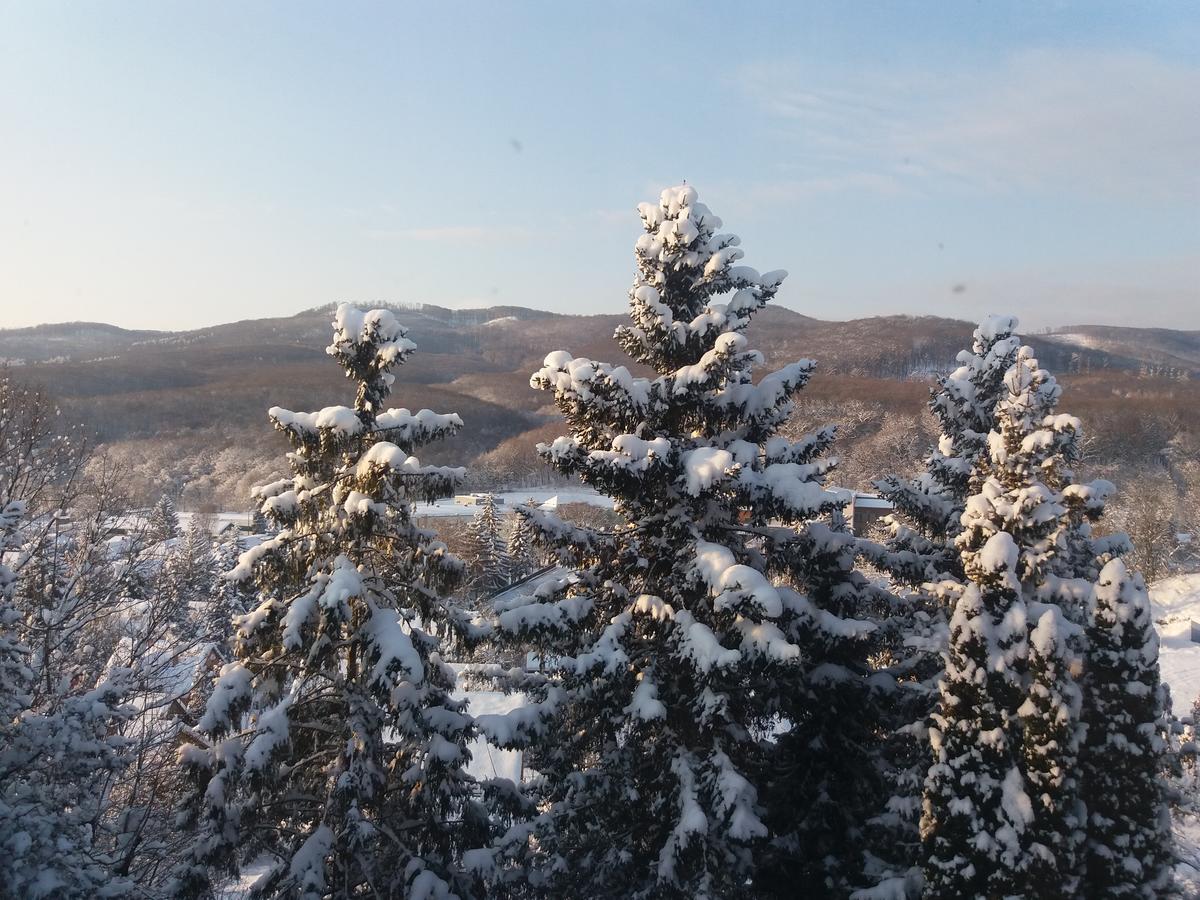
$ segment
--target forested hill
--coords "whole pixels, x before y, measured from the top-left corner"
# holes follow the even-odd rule
[[[240,426],[261,422],[264,408],[276,403],[301,407],[323,402],[336,393],[337,381],[321,363],[331,307],[321,307],[289,317],[249,320],[185,332],[131,331],[104,324],[72,323],[0,331],[0,358],[26,366],[25,377],[45,386],[108,440],[212,424]],[[405,371],[401,401],[421,406],[452,405],[482,424],[510,410],[513,427],[545,401],[527,387],[527,379],[548,351],[561,348],[599,359],[621,358],[610,337],[624,315],[569,316],[516,307],[462,310],[416,305],[398,308],[420,350]],[[884,316],[842,321],[822,321],[782,308],[767,308],[749,329],[752,342],[775,364],[802,357],[817,359],[822,373],[886,379],[924,379],[951,368],[957,351],[969,345],[972,322],[938,317]],[[1181,376],[1200,372],[1200,332],[1075,326],[1058,333],[1028,337],[1046,366],[1060,373],[1115,369]]]
[[[324,357],[333,305],[285,317],[248,320],[185,332],[133,331],[96,323],[69,323],[0,331],[0,356],[16,366],[22,379],[47,387],[70,420],[80,422],[143,473],[144,489],[156,497],[165,482],[180,490],[191,484],[186,500],[207,496],[220,505],[243,502],[252,481],[277,461],[283,449],[266,423],[265,410],[274,405],[303,410],[339,401],[344,385]],[[453,310],[427,305],[395,306],[418,346],[392,398],[397,405],[461,413],[468,426],[451,445],[430,447],[431,457],[447,463],[491,466],[499,481],[544,469],[531,451],[534,442],[550,437],[558,418],[545,395],[529,388],[529,377],[550,351],[560,349],[606,361],[627,362],[611,336],[626,315],[570,316],[517,307]],[[804,357],[818,361],[818,377],[803,399],[813,415],[838,423],[844,478],[868,479],[875,464],[848,465],[852,449],[861,457],[864,438],[876,437],[881,446],[895,443],[883,427],[885,414],[915,422],[922,415],[931,377],[952,368],[957,352],[970,344],[972,322],[938,317],[888,316],[828,322],[770,305],[759,313],[748,332],[752,345],[765,351],[768,368]],[[1094,433],[1148,433],[1152,453],[1172,436],[1139,421],[1100,422],[1111,415],[1109,375],[1138,376],[1144,392],[1155,382],[1155,398],[1126,413],[1142,415],[1156,403],[1172,422],[1193,392],[1192,385],[1173,387],[1200,370],[1200,332],[1074,326],[1059,333],[1026,336],[1044,365],[1061,376],[1078,375],[1073,409],[1095,423]],[[913,446],[932,438],[914,432]]]

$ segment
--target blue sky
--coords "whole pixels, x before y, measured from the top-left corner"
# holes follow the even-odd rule
[[[570,312],[621,312],[631,277],[636,203],[685,178],[743,240],[749,265],[790,270],[780,301],[809,316],[840,318],[903,312],[974,318],[991,311],[1014,311],[1032,328],[1081,321],[1200,328],[1200,6],[1189,3],[447,3],[443,4],[0,2],[0,327],[86,318],[134,327],[181,328],[291,312],[334,300],[426,302],[458,307],[513,304]]]

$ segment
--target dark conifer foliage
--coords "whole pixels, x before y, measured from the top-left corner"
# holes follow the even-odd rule
[[[463,616],[444,598],[462,581],[463,566],[432,533],[413,524],[410,503],[450,495],[463,471],[423,465],[411,454],[415,448],[458,431],[459,416],[383,408],[397,367],[415,349],[390,311],[364,313],[344,304],[338,308],[330,353],[356,387],[355,405],[328,407],[312,414],[272,408],[271,420],[292,442],[291,477],[259,489],[257,497],[279,531],[243,554],[231,578],[253,579],[259,590],[258,606],[236,620],[235,659],[222,670],[197,731],[204,739],[181,754],[197,788],[180,820],[197,822],[191,862],[180,871],[177,893],[203,897],[218,873],[232,872],[240,862],[266,854],[272,865],[259,881],[260,894],[279,897],[380,896],[472,896],[476,879],[463,870],[463,850],[485,841],[490,826],[475,785],[464,771],[472,726],[463,701],[450,698],[455,676],[440,654]]]
[[[1151,617],[1149,601],[1140,575],[1128,571],[1120,558],[1109,562],[1100,573],[1087,623],[1088,654],[1084,682],[1086,737],[1081,755],[1083,790],[1088,819],[1084,892],[1088,897],[1147,898],[1163,896],[1170,884],[1171,843],[1170,824],[1162,780],[1164,743],[1165,693],[1158,674],[1158,640]]]
[[[545,777],[534,786],[546,812],[503,842],[497,858],[513,865],[515,889],[555,896],[670,898],[763,896],[754,882],[771,840],[766,786],[783,746],[773,736],[781,714],[799,714],[780,695],[820,667],[820,658],[802,660],[804,644],[822,654],[830,641],[849,641],[869,624],[843,622],[839,585],[825,592],[828,609],[783,581],[798,571],[791,558],[827,552],[833,565],[846,566],[844,538],[816,527],[799,538],[791,526],[823,516],[843,501],[823,487],[830,430],[793,444],[774,435],[815,364],[799,361],[754,381],[761,358],[742,334],[755,312],[771,299],[784,275],[742,267],[738,238],[717,233],[721,223],[686,185],[664,191],[659,202],[640,205],[645,232],[636,244],[637,274],[630,296],[630,324],[617,328],[616,341],[656,377],[636,378],[626,368],[554,352],[530,383],[553,393],[570,433],[538,448],[548,462],[614,498],[620,523],[611,533],[573,526],[544,511],[522,511],[569,574],[558,589],[498,610],[499,634],[544,650],[544,671],[517,679],[536,704],[508,717],[481,717],[479,727],[505,746],[527,746],[533,767]],[[791,847],[811,852],[836,831],[817,839],[789,821],[779,825]],[[816,790],[818,819],[833,811],[836,777]],[[830,757],[848,746],[832,740],[819,754]],[[790,770],[800,779],[806,764],[797,762]]]

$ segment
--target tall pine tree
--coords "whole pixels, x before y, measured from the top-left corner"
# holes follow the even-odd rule
[[[921,799],[929,763],[929,717],[936,705],[952,605],[961,593],[964,577],[962,560],[954,540],[962,530],[961,517],[972,488],[972,476],[987,452],[988,433],[995,427],[995,406],[1005,391],[1004,378],[1017,355],[1016,319],[1010,316],[988,316],[974,330],[971,347],[957,354],[958,367],[940,379],[937,389],[931,392],[929,407],[939,424],[939,440],[926,458],[924,471],[914,478],[889,476],[874,482],[878,491],[894,504],[889,536],[882,546],[860,539],[865,555],[889,575],[896,592],[895,607],[881,628],[882,660],[900,686],[888,707],[885,771],[889,782],[885,806],[869,823],[880,877],[897,886],[915,881],[914,862],[919,859]]]
[[[271,863],[255,889],[265,896],[314,898],[331,896],[470,897],[475,881],[462,867],[463,849],[484,841],[489,824],[464,768],[473,731],[462,701],[452,699],[453,673],[440,657],[439,642],[449,637],[461,615],[443,598],[462,580],[463,566],[432,533],[415,526],[409,503],[450,495],[463,470],[424,466],[411,454],[415,448],[452,434],[462,426],[459,416],[381,408],[395,378],[391,373],[415,348],[389,310],[360,311],[345,304],[338,307],[329,353],[358,387],[353,408],[335,405],[310,414],[272,408],[270,418],[291,442],[291,477],[257,490],[263,509],[280,530],[241,556],[233,578],[253,578],[261,592],[258,608],[237,620],[234,661],[223,668],[198,728],[203,740],[180,755],[197,788],[181,819],[198,822],[191,863],[182,868],[176,890],[186,896],[202,896],[213,887],[215,873],[230,872],[247,857],[265,856]]]
[[[494,495],[487,493],[480,500],[479,507],[468,528],[467,545],[469,553],[468,568],[470,579],[470,592],[476,597],[486,597],[508,584],[509,565],[501,517],[497,509]]]
[[[1048,575],[1059,548],[1054,540],[1068,517],[1058,485],[1068,476],[1079,428],[1076,418],[1053,414],[1061,391],[1054,379],[1039,366],[1030,349],[1023,346],[1004,380],[1005,393],[996,406],[996,427],[987,438],[987,451],[970,476],[977,489],[967,500],[958,545],[967,582],[955,605],[940,700],[931,733],[935,761],[927,777],[924,822],[927,892],[932,897],[1029,895],[1069,897],[1077,891],[1083,822],[1075,766],[1080,731],[1078,686],[1074,682],[1070,619],[1049,587]],[[1030,619],[1036,622],[1030,642]]]
[[[825,616],[807,597],[768,576],[772,545],[796,539],[788,524],[806,521],[842,502],[822,486],[821,440],[790,443],[773,435],[791,411],[791,396],[809,379],[813,362],[795,362],[754,382],[753,373],[762,360],[743,334],[753,314],[773,297],[785,274],[741,267],[737,237],[717,233],[721,223],[685,184],[639,207],[645,231],[636,244],[637,275],[630,296],[630,324],[617,328],[616,339],[634,360],[656,373],[654,378],[636,378],[625,368],[554,352],[530,383],[553,394],[571,432],[538,449],[553,466],[614,498],[619,523],[611,532],[569,525],[547,511],[523,510],[557,560],[571,570],[564,590],[552,598],[540,593],[497,611],[500,634],[543,648],[544,671],[517,679],[534,703],[509,717],[480,716],[479,727],[504,746],[528,746],[543,815],[510,834],[500,857],[519,860],[515,875],[541,895],[628,898],[680,898],[758,896],[752,882],[768,834],[763,799],[753,781],[775,744],[771,739],[783,680],[799,669],[800,647],[788,634]]]
[[[753,780],[760,786],[771,835],[768,849],[761,857],[755,882],[757,896],[793,897],[798,881],[812,898],[847,896],[854,887],[866,887],[888,872],[868,822],[887,795],[888,763],[884,756],[886,727],[900,699],[895,674],[879,664],[894,606],[894,597],[855,569],[860,547],[854,536],[823,521],[795,521],[793,529],[766,528],[763,547],[771,572],[777,572],[807,599],[803,607],[781,625],[786,637],[801,649],[798,664],[785,671],[766,673],[768,681],[747,684],[752,704],[774,701],[777,726],[783,732],[764,745],[760,775]]]
[[[515,582],[532,574],[540,565],[538,553],[534,545],[534,534],[527,517],[517,514],[512,515],[506,549],[508,582]]]
[[[895,508],[888,556],[881,558],[882,564],[899,582],[915,586],[947,577],[963,578],[961,560],[953,542],[962,529],[960,520],[972,488],[971,475],[987,451],[988,434],[995,427],[995,406],[1004,394],[1004,378],[1016,358],[1019,342],[1015,334],[1017,322],[1012,316],[989,316],[974,330],[972,348],[958,353],[959,367],[940,380],[938,389],[931,394],[929,406],[940,426],[939,441],[925,461],[925,471],[911,479],[891,475],[874,483]]]
[[[1165,746],[1162,734],[1165,711],[1158,667],[1158,641],[1142,576],[1128,571],[1121,559],[1114,559],[1102,569],[1093,596],[1087,624],[1088,647],[1084,684],[1087,733],[1081,755],[1081,771],[1088,818],[1084,895],[1097,897],[1152,898],[1165,895],[1171,880],[1170,823],[1161,776]]]
[[[151,510],[147,518],[146,526],[147,536],[150,540],[157,542],[166,541],[178,537],[180,533],[180,527],[174,499],[168,494],[163,494]]]

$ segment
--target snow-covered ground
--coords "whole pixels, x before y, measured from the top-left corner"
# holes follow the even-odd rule
[[[1189,714],[1194,701],[1200,693],[1200,644],[1191,640],[1192,623],[1196,622],[1200,632],[1200,574],[1178,576],[1158,582],[1149,588],[1154,617],[1160,639],[1160,663],[1163,679],[1171,688],[1174,710],[1177,715]]]
[[[1193,702],[1200,693],[1200,644],[1192,641],[1191,633],[1193,621],[1200,625],[1200,573],[1164,579],[1149,588],[1154,617],[1160,640],[1160,667],[1164,681],[1170,686],[1174,711],[1179,716],[1190,714]],[[1191,862],[1182,862],[1175,868],[1181,894],[1186,897],[1200,897],[1200,820],[1177,817],[1175,823],[1177,850],[1181,858]]]
[[[1052,340],[1092,349],[1099,348],[1102,344],[1096,337],[1087,334],[1075,332],[1062,332],[1046,335],[1046,337]]]
[[[521,489],[493,493],[502,512],[507,512],[519,505],[532,501],[538,505],[548,504],[552,507],[560,505],[580,503],[605,508],[613,508],[613,502],[611,498],[585,488],[565,487],[561,488]],[[464,504],[452,498],[444,498],[433,503],[417,502],[411,504],[416,517],[472,517],[478,510],[477,506]],[[245,512],[224,511],[207,514],[213,534],[218,534],[230,524],[243,528],[250,528],[252,516]],[[177,514],[181,531],[185,531],[198,513],[180,511]],[[130,516],[120,523],[130,529],[144,526],[144,517]]]
[[[523,764],[521,751],[501,749],[480,738],[467,745],[473,757],[467,768],[469,773],[478,779],[506,778],[518,784],[522,780]],[[473,690],[465,693],[470,702],[469,712],[474,716],[494,714],[502,715],[524,704],[524,694],[507,694],[497,691]],[[463,697],[463,692],[456,692],[456,696]]]
[[[214,535],[218,534],[231,524],[241,528],[249,528],[252,523],[252,516],[245,512],[219,512],[208,514],[211,530]],[[185,531],[189,528],[194,517],[202,514],[187,512],[178,512],[177,517],[179,521],[180,530]]]
[[[594,491],[582,488],[567,487],[558,489],[524,489],[493,493],[500,511],[505,512],[530,501],[540,505],[548,503],[552,506],[580,503],[605,508],[612,508],[613,500]],[[418,517],[475,516],[478,506],[461,504],[451,497],[431,503],[413,503],[413,516]]]

